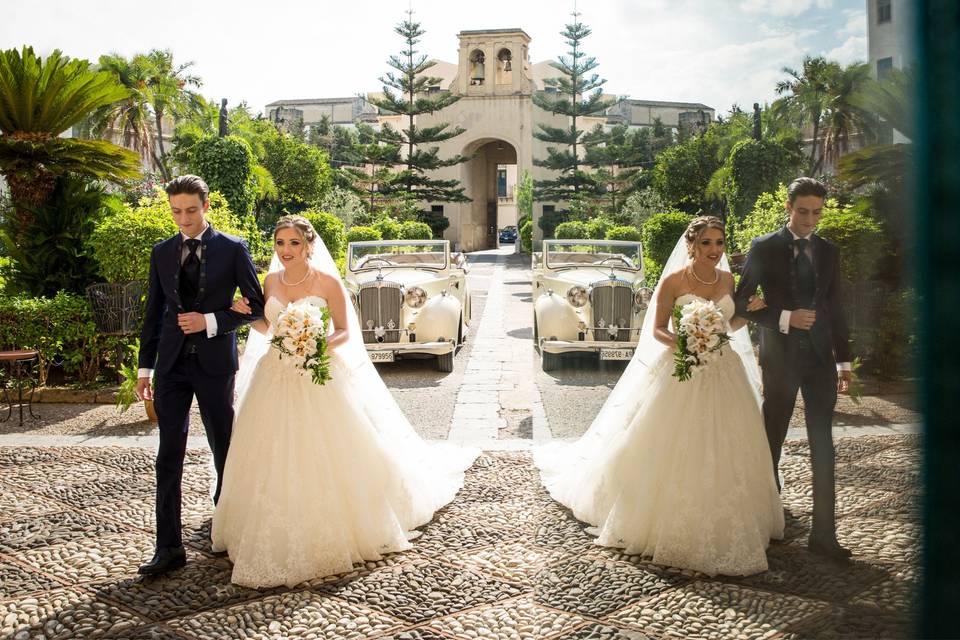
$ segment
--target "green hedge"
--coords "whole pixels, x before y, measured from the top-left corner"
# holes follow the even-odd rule
[[[532,244],[533,224],[532,219],[527,218],[520,226],[520,239],[522,252],[532,253]]]
[[[648,218],[642,229],[641,236],[646,257],[662,268],[670,256],[678,240],[685,231],[693,217],[684,213],[676,211],[671,212],[655,214]]]
[[[877,250],[882,240],[882,229],[874,219],[850,205],[839,205],[835,199],[829,197],[825,203],[822,216],[817,231],[818,235],[836,244],[840,250],[842,274],[848,282],[869,280],[881,255]],[[746,252],[754,238],[779,230],[787,223],[787,214],[784,207],[787,198],[787,186],[781,185],[776,191],[761,194],[757,199],[752,211],[734,230],[737,245]]]
[[[402,222],[400,235],[402,239],[409,240],[428,240],[433,239],[433,233],[430,226],[424,222],[410,221]]]
[[[116,358],[117,350],[133,339],[102,335],[97,331],[89,304],[84,297],[62,292],[51,298],[0,297],[0,349],[35,349],[40,352],[39,375],[41,384],[46,384],[51,367],[56,363],[61,366],[68,382],[86,386],[95,383],[103,365]]]
[[[554,237],[558,239],[584,239],[588,238],[588,228],[585,223],[578,221],[569,221],[561,223],[556,227]]]
[[[383,239],[379,230],[373,227],[363,226],[356,226],[349,229],[346,234],[346,239],[348,243],[353,242],[374,241]]]
[[[632,226],[615,226],[608,229],[604,238],[608,240],[627,241],[641,241],[641,234],[639,230]]]
[[[609,230],[614,227],[614,223],[609,219],[602,217],[597,217],[586,223],[586,237],[590,239],[605,239]]]
[[[342,259],[345,255],[346,243],[346,232],[343,222],[333,214],[313,209],[308,209],[301,213],[312,225],[326,246],[329,252],[335,261]]]
[[[401,239],[402,227],[400,223],[391,218],[383,218],[374,223],[373,227],[378,230],[383,240],[394,240]]]
[[[241,215],[252,213],[255,196],[253,169],[256,162],[249,145],[243,138],[231,135],[225,137],[209,136],[198,141],[191,151],[189,167],[191,172],[204,178],[211,190],[221,192],[230,204],[231,209]]]
[[[143,197],[136,207],[123,206],[98,223],[88,243],[91,252],[99,267],[100,275],[109,282],[126,282],[132,280],[144,280],[148,278],[150,253],[154,245],[176,234],[178,229],[171,216],[168,198],[159,187],[152,197]],[[226,199],[216,191],[210,194],[210,206],[205,219],[219,231],[245,238],[254,259],[259,264],[268,263],[272,249],[250,215],[240,219],[232,213]]]

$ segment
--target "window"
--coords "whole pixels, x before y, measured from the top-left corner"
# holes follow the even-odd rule
[[[892,18],[892,0],[877,0],[877,17],[878,24],[881,24],[891,22]]]
[[[497,173],[497,193],[498,197],[502,198],[507,196],[507,172],[505,168],[498,168]]]
[[[442,216],[444,212],[444,205],[431,205],[431,212]]]
[[[888,57],[886,58],[878,59],[876,63],[877,67],[877,80],[881,81],[888,78],[893,67],[893,57]]]

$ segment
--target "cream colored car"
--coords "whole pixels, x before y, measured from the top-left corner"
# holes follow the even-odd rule
[[[452,372],[454,355],[466,336],[471,317],[471,300],[467,282],[467,264],[462,254],[450,252],[449,242],[445,240],[391,240],[348,243],[345,282],[359,317],[365,345],[373,362],[391,362],[409,355],[435,355],[437,370]]]
[[[556,368],[562,353],[581,352],[596,352],[601,360],[628,360],[633,356],[644,316],[650,302],[652,292],[644,286],[642,251],[640,242],[595,240],[544,240],[542,251],[533,254],[534,341],[540,353],[542,369],[546,371]]]

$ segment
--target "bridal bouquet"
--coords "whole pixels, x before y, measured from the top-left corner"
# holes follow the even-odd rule
[[[719,308],[713,301],[695,300],[685,305],[675,307],[673,313],[675,329],[677,333],[677,347],[674,356],[675,365],[674,376],[681,381],[689,380],[695,372],[699,372],[722,355],[720,348],[729,341],[729,337],[725,332],[726,324]]]
[[[279,315],[274,336],[271,341],[272,346],[279,351],[281,359],[287,358],[292,365],[301,370],[301,376],[305,372],[310,371],[314,383],[322,385],[331,379],[329,368],[329,355],[327,351],[327,329],[329,321],[329,310],[303,302],[289,304]]]

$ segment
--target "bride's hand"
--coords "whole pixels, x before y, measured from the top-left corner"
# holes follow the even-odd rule
[[[763,309],[767,307],[767,306],[763,297],[759,295],[755,295],[750,297],[747,307],[747,311],[752,312],[758,311]]]
[[[234,301],[233,305],[231,307],[232,311],[246,315],[250,315],[252,313],[252,309],[249,305],[249,301],[245,296]]]

